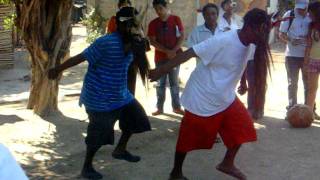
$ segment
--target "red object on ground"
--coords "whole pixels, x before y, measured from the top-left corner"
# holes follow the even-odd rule
[[[301,104],[298,104],[294,106],[287,112],[287,119],[291,126],[295,128],[305,128],[310,127],[314,119],[312,110],[309,106]]]

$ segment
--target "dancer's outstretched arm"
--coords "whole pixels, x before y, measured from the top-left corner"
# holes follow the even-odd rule
[[[149,75],[149,79],[152,81],[155,81],[159,79],[162,75],[166,74],[172,70],[175,67],[185,62],[194,57],[198,57],[197,56],[192,48],[191,48],[181,53],[177,54],[174,58],[169,60],[166,64],[155,69],[150,71]]]
[[[81,53],[75,56],[70,58],[60,65],[56,66],[56,67],[49,70],[48,75],[49,79],[56,79],[59,75],[60,73],[69,68],[77,65],[85,61],[85,58],[83,54]]]

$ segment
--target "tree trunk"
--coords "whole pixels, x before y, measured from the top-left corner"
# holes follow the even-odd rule
[[[17,16],[16,23],[23,33],[23,37],[31,56],[32,61],[31,65],[32,71],[32,76],[29,100],[27,108],[33,109],[36,114],[42,115],[46,115],[52,111],[57,110],[58,90],[58,86],[59,80],[48,80],[47,73],[49,69],[61,63],[61,62],[66,56],[68,54],[71,42],[71,22],[72,0],[57,0],[53,1],[49,0],[15,0],[15,3],[17,11]]]

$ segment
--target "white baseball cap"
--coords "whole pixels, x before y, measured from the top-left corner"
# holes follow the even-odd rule
[[[295,3],[295,9],[307,9],[309,2],[309,0],[296,0]]]

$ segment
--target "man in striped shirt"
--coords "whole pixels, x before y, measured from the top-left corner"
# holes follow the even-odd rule
[[[93,168],[92,161],[95,154],[102,145],[110,144],[114,144],[114,132],[113,128],[117,119],[119,119],[119,124],[122,131],[122,135],[117,146],[112,154],[113,158],[125,160],[131,162],[139,162],[141,157],[133,155],[126,150],[126,146],[129,139],[133,133],[140,133],[151,130],[150,124],[147,116],[143,108],[130,92],[127,83],[128,68],[133,59],[133,54],[131,50],[131,35],[130,30],[134,24],[134,16],[136,12],[134,8],[130,7],[124,7],[118,12],[116,17],[117,23],[117,31],[111,34],[100,37],[83,52],[76,56],[71,58],[59,66],[49,71],[49,78],[54,79],[64,70],[87,60],[89,65],[84,81],[80,99],[80,104],[85,106],[89,119],[89,123],[87,132],[87,136],[85,140],[87,147],[87,152],[81,175],[85,178],[94,179],[101,179],[102,175]]]

